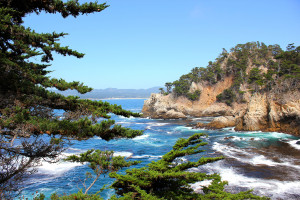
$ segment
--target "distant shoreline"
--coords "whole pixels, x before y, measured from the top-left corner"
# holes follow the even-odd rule
[[[102,99],[94,98],[85,98],[83,99],[94,100],[120,100],[125,99],[123,100],[130,99],[146,99],[144,100],[149,99],[149,97],[147,98],[127,98],[123,97],[125,98],[100,98]]]

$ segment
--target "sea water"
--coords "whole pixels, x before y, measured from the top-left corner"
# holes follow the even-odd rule
[[[213,157],[223,155],[226,159],[194,168],[189,171],[212,173],[219,173],[223,180],[229,181],[226,190],[234,193],[247,190],[252,189],[254,194],[267,196],[273,199],[300,199],[300,145],[296,144],[300,138],[286,134],[274,132],[236,132],[233,127],[216,130],[193,129],[192,125],[198,122],[206,123],[213,119],[209,117],[197,118],[185,120],[170,120],[139,118],[131,117],[129,118],[112,115],[117,124],[134,129],[145,130],[144,134],[133,139],[122,139],[112,140],[107,142],[98,137],[83,141],[72,141],[70,147],[60,156],[63,158],[69,155],[81,153],[89,149],[110,150],[115,151],[115,155],[125,156],[131,160],[138,160],[143,162],[133,167],[142,167],[153,161],[160,159],[164,154],[170,151],[178,138],[187,138],[195,133],[202,132],[208,134],[209,138],[203,139],[209,144],[201,148],[207,151],[182,160],[201,158],[201,156],[206,156]],[[25,182],[25,188],[21,196],[32,198],[36,191],[44,194],[49,198],[52,193],[65,194],[75,193],[80,189],[84,189],[83,183],[85,178],[85,172],[91,171],[86,164],[66,162],[62,161],[55,163],[51,163],[43,162],[41,166],[37,168],[38,172]],[[134,112],[141,112],[143,104],[145,99],[112,99],[107,101],[112,104],[122,105],[123,108]],[[105,173],[97,182],[89,192],[94,193],[98,191],[105,184],[111,185],[114,180],[110,178]],[[106,189],[100,194],[104,199],[108,199],[114,194],[114,190],[110,189]],[[200,182],[192,185],[195,190],[200,191],[202,186],[211,182]],[[121,169],[118,173],[125,173],[125,169]]]

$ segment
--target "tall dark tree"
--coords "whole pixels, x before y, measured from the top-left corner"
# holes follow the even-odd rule
[[[173,84],[171,82],[167,82],[166,84],[165,82],[165,88],[166,86],[167,93],[171,93],[172,88]]]
[[[131,138],[142,134],[142,131],[132,130],[118,125],[114,125],[114,121],[109,119],[108,112],[127,117],[140,115],[124,110],[119,106],[99,101],[82,100],[72,96],[66,97],[49,91],[48,88],[54,88],[61,90],[74,89],[81,93],[85,93],[93,90],[79,82],[67,82],[62,79],[50,78],[48,68],[54,52],[66,56],[74,56],[80,59],[85,55],[62,45],[58,41],[67,33],[38,33],[31,29],[23,26],[23,18],[30,13],[39,13],[44,12],[54,14],[61,14],[63,18],[70,16],[76,17],[83,14],[87,14],[101,11],[109,6],[104,3],[100,4],[93,2],[81,4],[76,0],[65,2],[61,0],[0,0],[0,121],[0,199],[10,199],[12,195],[19,191],[23,180],[33,172],[32,167],[37,166],[42,158],[54,161],[66,145],[67,139],[73,138],[78,139],[87,139],[94,136],[98,136],[106,140],[121,137]],[[61,119],[55,115],[54,109],[64,109],[64,115]],[[33,58],[40,59],[41,62],[33,62]],[[98,118],[102,118],[101,122],[97,124]]]

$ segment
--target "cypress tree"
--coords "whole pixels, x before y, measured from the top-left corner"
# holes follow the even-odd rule
[[[104,3],[90,2],[81,4],[76,0],[65,2],[61,0],[0,0],[0,29],[1,33],[0,42],[0,161],[1,165],[0,176],[0,199],[10,199],[19,192],[22,186],[22,181],[34,172],[34,167],[38,165],[41,159],[47,159],[52,161],[64,150],[69,139],[73,138],[80,140],[98,136],[106,140],[114,138],[125,137],[131,138],[142,134],[142,131],[125,128],[118,125],[114,125],[114,121],[109,119],[108,112],[127,117],[140,115],[124,110],[119,106],[100,101],[83,100],[73,96],[66,97],[50,91],[49,88],[55,88],[62,91],[70,89],[76,90],[82,94],[93,90],[78,81],[69,82],[59,79],[49,77],[49,62],[53,60],[53,52],[66,56],[74,56],[80,59],[85,55],[59,43],[60,38],[67,35],[66,33],[38,33],[22,24],[25,16],[31,13],[38,14],[42,12],[53,14],[59,14],[64,18],[71,16],[76,17],[80,15],[100,12],[109,6]],[[64,118],[59,118],[54,113],[55,108],[64,110]],[[32,61],[40,58],[40,63]],[[104,119],[99,123],[97,122],[99,118]]]

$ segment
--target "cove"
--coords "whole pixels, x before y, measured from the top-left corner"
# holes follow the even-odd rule
[[[300,138],[286,134],[274,132],[236,132],[233,128],[227,128],[216,130],[193,129],[190,125],[196,124],[198,122],[206,123],[212,120],[212,118],[206,117],[183,120],[165,120],[141,118],[128,118],[112,115],[112,119],[116,120],[117,124],[121,124],[125,127],[129,127],[133,129],[138,129],[145,130],[144,135],[131,139],[120,139],[107,142],[98,137],[83,141],[71,141],[72,145],[68,149],[62,156],[80,153],[92,148],[103,150],[114,150],[116,155],[121,155],[127,157],[132,160],[139,160],[143,162],[133,167],[140,167],[144,166],[152,161],[157,160],[171,149],[178,138],[186,138],[197,132],[202,132],[210,135],[206,140],[209,144],[203,147],[207,151],[184,159],[196,159],[200,156],[204,156],[213,157],[223,155],[226,159],[202,166],[198,168],[194,168],[191,170],[212,173],[220,173],[223,179],[229,182],[226,190],[233,192],[242,191],[252,189],[254,194],[267,196],[273,199],[300,199],[300,145],[296,144]],[[26,197],[31,198],[33,193],[37,191],[43,193],[48,197],[54,192],[61,194],[78,192],[78,189],[83,187],[81,183],[84,180],[85,172],[89,170],[87,166],[76,163],[72,163],[62,161],[52,164],[43,162],[42,166],[38,167],[38,172],[25,182],[26,187],[22,194]],[[116,104],[121,105],[125,109],[136,112],[140,112],[144,103],[144,99],[113,99],[107,101],[112,104]],[[105,175],[99,179],[97,183],[89,192],[96,192],[105,184],[111,184],[114,180]],[[100,194],[104,199],[108,199],[114,194],[114,190],[109,189]],[[192,188],[199,191],[199,186],[195,183]],[[125,169],[118,172],[124,173]]]

